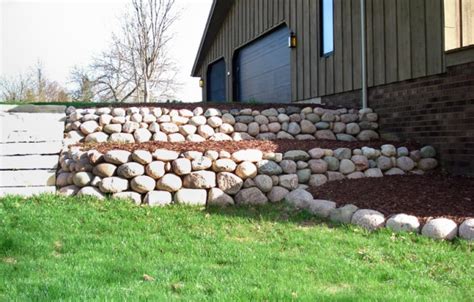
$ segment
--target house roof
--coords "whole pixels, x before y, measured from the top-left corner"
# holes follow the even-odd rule
[[[232,6],[235,0],[214,0],[211,9],[206,25],[201,41],[200,45],[194,64],[192,71],[191,76],[195,77],[199,76],[198,73],[200,68],[207,53],[219,31],[226,17],[228,12]]]

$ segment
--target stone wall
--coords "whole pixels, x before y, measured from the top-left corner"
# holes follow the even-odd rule
[[[327,109],[319,107],[305,107],[290,106],[282,108],[272,108],[259,111],[248,108],[223,110],[212,108],[205,110],[199,106],[193,110],[183,109],[173,109],[161,107],[148,107],[75,109],[71,107],[67,110],[66,138],[70,143],[87,142],[141,143],[151,141],[178,142],[202,142],[207,140],[220,141],[235,141],[257,139],[266,140],[287,139],[310,140],[321,139],[347,141],[368,141],[378,139],[378,115],[370,109],[361,110],[349,109]]]
[[[190,150],[182,153],[161,149],[151,152],[138,149],[132,152],[121,150],[112,150],[102,154],[95,150],[81,151],[81,147],[72,147],[61,154],[57,183],[60,193],[67,195],[92,195],[102,198],[108,193],[116,197],[131,198],[138,204],[147,204],[153,206],[174,203],[194,205],[262,204],[281,201],[292,191],[310,186],[320,186],[330,181],[368,177],[382,177],[386,175],[397,175],[409,173],[422,174],[437,167],[436,152],[432,147],[428,146],[418,150],[409,150],[404,147],[397,148],[392,145],[384,145],[379,149],[365,147],[358,149],[341,148],[334,150],[316,148],[308,151],[302,150],[289,151],[285,153],[264,153],[258,150],[241,150],[233,153],[209,150],[204,153]]]
[[[447,68],[447,72],[443,74],[376,87],[369,89],[369,104],[379,115],[380,133],[383,138],[402,140],[413,140],[423,144],[432,144],[438,151],[441,167],[451,174],[474,175],[474,62]],[[344,106],[360,106],[360,91],[353,92],[326,97],[322,100],[324,104]]]

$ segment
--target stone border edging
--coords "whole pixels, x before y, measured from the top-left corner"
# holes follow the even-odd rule
[[[287,203],[298,209],[306,210],[318,217],[336,223],[357,225],[369,231],[373,231],[385,227],[394,232],[404,232],[421,233],[423,236],[438,240],[452,240],[458,237],[470,241],[474,241],[474,219],[466,219],[463,223],[458,226],[453,220],[445,218],[436,218],[430,220],[422,227],[417,217],[404,214],[399,214],[393,215],[387,218],[381,213],[377,211],[368,209],[360,209],[356,206],[350,204],[337,208],[335,202],[324,200],[315,200],[311,194],[305,190],[295,190],[288,195],[285,199]]]

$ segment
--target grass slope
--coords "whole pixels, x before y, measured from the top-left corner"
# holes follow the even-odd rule
[[[124,202],[111,201],[103,202],[47,196],[26,200],[10,197],[0,200],[0,301],[16,301],[95,300],[99,301],[134,300],[162,301],[167,300],[259,301],[264,300],[339,301],[414,301],[472,301],[474,297],[474,261],[471,244],[464,242],[437,242],[415,235],[395,235],[385,230],[371,234],[356,228],[342,226],[333,228],[303,213],[292,212],[283,205],[260,208],[239,208],[203,210],[176,206],[156,209],[136,207]],[[145,274],[155,279],[151,281],[144,281]]]

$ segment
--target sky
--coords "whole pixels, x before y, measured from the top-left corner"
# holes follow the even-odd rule
[[[89,64],[93,56],[106,49],[113,31],[117,28],[120,19],[131,0],[0,0],[0,76],[14,76],[27,72],[29,67],[33,66],[39,61],[43,64],[47,77],[67,86],[71,69],[75,66],[85,66]],[[182,85],[175,98],[187,101],[201,101],[201,90],[198,79],[190,77],[191,71],[204,29],[212,2],[212,0],[176,0],[180,14],[180,18],[173,28],[174,35],[170,50],[172,56],[178,64],[178,80]]]

